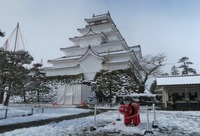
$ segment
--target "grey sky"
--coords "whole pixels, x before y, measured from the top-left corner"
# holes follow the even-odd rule
[[[48,59],[52,59],[60,57],[64,55],[60,50],[61,47],[71,46],[73,43],[68,38],[81,35],[77,32],[77,28],[85,27],[84,19],[92,17],[93,14],[101,14],[109,11],[112,18],[129,46],[141,44],[143,55],[152,54],[165,53],[167,56],[167,63],[173,64],[178,66],[177,62],[181,57],[186,56],[195,64],[190,67],[197,69],[198,74],[200,71],[200,36],[200,1],[196,0],[0,0],[0,29],[6,33],[6,38],[0,38],[0,45],[2,45],[9,36],[18,22],[20,23],[21,29],[24,37],[28,44],[27,48],[38,63],[43,58],[44,66],[50,66],[46,63]],[[167,65],[164,72],[170,72],[172,65]]]

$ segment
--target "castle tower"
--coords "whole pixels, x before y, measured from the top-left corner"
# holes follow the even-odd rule
[[[80,32],[81,36],[76,36],[68,40],[72,41],[73,45],[68,47],[63,48],[59,49],[64,52],[64,56],[56,59],[48,60],[48,63],[52,63],[52,67],[44,69],[48,76],[53,76],[72,75],[83,74],[85,80],[93,80],[96,73],[102,70],[109,70],[109,71],[122,69],[133,68],[137,73],[139,64],[138,60],[141,56],[140,46],[129,47],[114,23],[108,11],[108,13],[99,15],[93,15],[91,18],[85,19],[86,25],[84,28],[77,28],[78,32]],[[138,75],[139,77],[139,72]]]

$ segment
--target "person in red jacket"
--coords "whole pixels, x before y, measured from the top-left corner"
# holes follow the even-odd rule
[[[132,118],[131,116],[132,122],[132,124],[136,126],[139,125],[140,121],[139,109],[139,105],[137,103],[133,102],[130,103],[130,104],[133,110],[132,115],[131,113]]]
[[[140,121],[139,110],[139,105],[131,99],[132,100],[128,102],[130,103],[124,104],[122,104],[119,108],[119,112],[124,115],[124,123],[125,125],[129,125],[133,124],[135,126],[139,125]]]

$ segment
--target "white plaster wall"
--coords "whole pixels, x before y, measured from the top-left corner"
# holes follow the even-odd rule
[[[138,59],[141,59],[142,57],[140,52],[136,52],[135,54]]]
[[[93,47],[93,51],[94,50],[97,52],[106,52],[110,51],[123,50],[123,48],[121,44],[111,44],[109,45],[110,44],[102,46],[97,46]]]
[[[78,46],[79,45],[79,41],[75,41],[73,42],[74,46]]]
[[[74,49],[66,50],[65,53],[66,56],[70,56],[83,55],[87,50],[87,48],[78,48]]]
[[[119,41],[120,39],[115,35],[107,35],[107,41]]]
[[[111,70],[126,69],[130,67],[127,63],[116,63],[108,65],[103,65],[103,68],[102,65],[102,60],[99,58],[94,57],[91,53],[82,60],[80,62],[76,61],[68,63],[63,63],[63,62],[56,65],[53,67],[56,68],[66,66],[74,65],[79,63],[81,65],[78,67],[64,69],[60,69],[50,70],[46,71],[47,75],[47,76],[64,75],[74,75],[82,73],[84,73],[84,76],[85,80],[93,80],[94,76],[95,76],[96,72],[98,72],[103,69]],[[121,60],[124,60],[125,58],[118,56],[117,57],[118,59],[114,58],[116,57],[111,58],[111,62],[118,61],[119,61],[119,57]]]
[[[66,67],[77,65],[77,62],[75,61],[58,61],[55,63],[53,63],[53,67],[55,68]]]
[[[95,33],[99,33],[104,32],[105,33],[112,32],[114,30],[110,27],[103,27],[105,28],[102,27],[101,29],[97,28],[98,29],[92,29]]]
[[[118,63],[114,64],[110,64],[108,65],[109,64],[103,65],[103,69],[106,70],[111,70],[109,71],[115,70],[124,69],[131,68],[129,67],[131,66],[126,63]]]
[[[80,68],[78,66],[77,68],[63,69],[59,69],[49,70],[45,70],[46,74],[46,76],[50,76],[65,75],[74,75],[82,73],[80,72]]]
[[[118,55],[120,54],[116,55],[110,55],[109,59],[110,59],[111,62],[122,61],[129,61],[127,60],[131,61],[131,58],[129,54],[124,54]]]
[[[100,45],[102,43],[103,39],[100,37],[95,37],[97,38],[90,39],[90,38],[82,40],[79,42],[80,47],[86,47],[90,45],[91,46]]]
[[[67,69],[56,69],[46,70],[46,76],[50,76],[65,75],[74,75],[82,73],[84,73],[84,76],[85,80],[93,80],[94,76],[95,76],[96,72],[98,72],[103,69],[107,70],[111,70],[126,69],[130,67],[127,63],[120,63],[108,65],[104,65],[103,68],[101,64],[102,62],[103,61],[90,56],[88,56],[88,62],[87,60],[83,60],[80,64],[80,67],[73,68]]]
[[[97,71],[98,73],[102,68],[102,64],[101,66],[102,60],[98,58],[96,58],[92,55],[90,55],[92,54],[88,55],[85,59],[80,62],[80,68],[82,73],[84,73],[85,79],[88,80],[92,80],[94,77]]]
[[[107,26],[105,25],[103,26],[99,27],[101,26],[92,27],[92,31],[95,33],[99,33],[103,32],[106,33],[114,31],[111,26]],[[80,32],[83,36],[84,35],[88,33],[89,29],[85,29],[87,30]]]

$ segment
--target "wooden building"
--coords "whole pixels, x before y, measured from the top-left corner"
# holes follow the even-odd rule
[[[179,110],[200,110],[200,75],[180,75],[178,76],[170,76],[160,77],[156,78],[157,86],[158,89],[156,90],[160,90],[162,94],[162,98],[163,108],[166,109],[171,109],[170,97],[173,95],[175,97],[176,103],[176,109]]]

